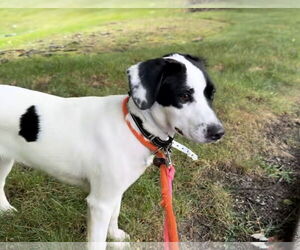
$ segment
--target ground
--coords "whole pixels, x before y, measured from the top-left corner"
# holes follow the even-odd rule
[[[298,31],[300,20],[299,10],[288,9],[284,10],[218,10],[199,12],[176,9],[135,9],[131,10],[111,9],[31,9],[18,10],[1,9],[0,48],[0,83],[20,86],[66,97],[71,96],[102,95],[126,93],[128,89],[125,72],[128,67],[136,62],[174,52],[188,53],[207,58],[209,72],[217,87],[214,107],[226,129],[226,136],[219,144],[197,145],[179,137],[179,141],[187,145],[200,156],[200,160],[192,162],[176,151],[173,156],[177,171],[174,186],[174,203],[181,239],[185,241],[250,241],[252,233],[263,233],[267,236],[287,241],[291,239],[300,198],[299,187],[299,104],[300,88],[299,61],[300,35]],[[40,172],[16,165],[7,181],[6,191],[12,204],[18,209],[17,213],[1,216],[0,241],[84,241],[86,236],[86,205],[84,201],[87,194],[76,187],[62,184]],[[119,227],[130,233],[132,241],[162,241],[162,211],[160,204],[158,168],[150,167],[142,177],[124,195]]]

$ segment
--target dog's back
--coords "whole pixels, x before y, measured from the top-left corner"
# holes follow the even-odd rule
[[[51,105],[56,102],[61,98],[47,94],[42,93],[22,88],[18,87],[11,86],[5,85],[0,85],[0,128],[10,130],[14,130],[11,132],[16,132],[19,130],[20,120],[19,118],[26,112],[26,110],[35,104],[40,106]]]
[[[125,96],[88,97],[70,98],[64,98],[39,92],[11,86],[0,85],[0,157],[17,161],[31,167],[40,169],[57,178],[65,182],[72,184],[81,185],[81,180],[87,177],[88,168],[100,162],[104,161],[107,157],[112,157],[104,153],[99,158],[99,151],[106,152],[108,145],[111,140],[110,135],[117,132],[120,126],[125,127],[122,121],[121,103]],[[108,121],[115,121],[112,123]]]
[[[19,147],[27,147],[26,143],[36,141],[38,136],[39,130],[40,118],[38,114],[39,113],[48,106],[53,106],[53,104],[59,102],[61,98],[54,96],[13,86],[0,85],[0,156],[13,158],[17,157],[17,151],[21,151]]]

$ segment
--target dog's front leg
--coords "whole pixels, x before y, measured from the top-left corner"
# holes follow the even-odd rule
[[[108,232],[108,237],[118,242],[121,241],[129,240],[129,235],[118,227],[118,221],[121,205],[121,203],[122,197],[121,197],[114,209],[109,225]]]
[[[113,212],[116,205],[116,200],[102,199],[98,196],[94,196],[90,194],[87,199],[88,207],[88,241],[91,242],[105,242],[107,237],[109,223]]]

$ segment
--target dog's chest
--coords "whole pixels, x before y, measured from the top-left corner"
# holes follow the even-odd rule
[[[147,167],[151,165],[153,163],[154,155],[149,155],[151,156],[146,157],[145,162],[145,167]]]

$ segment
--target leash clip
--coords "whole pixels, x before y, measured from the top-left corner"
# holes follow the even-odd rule
[[[169,169],[171,167],[172,163],[171,156],[171,152],[169,150],[165,150],[167,151],[165,152],[167,157],[166,160],[166,165]]]
[[[158,167],[159,167],[163,164],[165,164],[169,169],[172,165],[171,154],[171,147],[167,147],[169,148],[159,148],[155,151],[153,153],[155,156],[153,160],[153,164]],[[164,155],[164,157],[157,157],[156,154],[160,151],[162,151]]]

